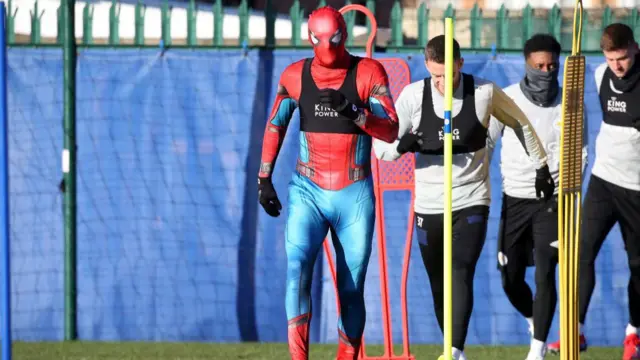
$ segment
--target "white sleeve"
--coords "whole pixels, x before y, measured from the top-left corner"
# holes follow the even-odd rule
[[[414,106],[413,97],[411,93],[411,87],[409,85],[403,89],[396,102],[395,107],[399,124],[398,139],[412,130],[412,118],[414,111]],[[379,160],[388,161],[394,161],[401,157],[402,155],[398,153],[397,148],[399,140],[390,143],[374,138],[373,141],[373,147],[375,155]]]
[[[588,126],[588,117],[586,109],[586,104],[584,104],[583,107],[584,111],[583,116],[584,116],[583,129],[583,137],[582,160],[582,169],[583,175],[588,163],[588,144],[589,146],[588,139],[589,136],[588,131],[589,127]]]
[[[489,122],[487,137],[487,149],[489,157],[489,162],[491,162],[495,146],[501,137],[503,133],[504,128],[504,124],[496,119],[491,115]]]
[[[535,131],[532,125],[526,116],[513,100],[500,88],[495,84],[493,85],[492,108],[492,115],[506,126],[512,128],[520,141],[529,157],[538,169],[542,168],[547,162],[547,155],[542,144]]]
[[[602,63],[604,64],[599,65],[594,72],[594,76],[596,85],[596,89],[599,95],[599,92],[602,80],[604,76],[604,74],[608,65],[606,63]]]

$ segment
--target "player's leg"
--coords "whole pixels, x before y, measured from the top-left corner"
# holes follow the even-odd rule
[[[628,258],[628,262],[630,273],[630,278],[628,286],[628,299],[630,320],[626,330],[626,334],[624,342],[624,349],[623,360],[640,359],[640,338],[638,332],[640,325],[640,217],[640,192],[621,188],[617,188],[615,191],[614,201],[620,221],[620,226],[624,243]]]
[[[531,200],[514,198],[504,194],[503,198],[499,233],[498,238],[498,266],[501,272],[503,288],[507,297],[516,310],[526,318],[529,324],[529,331],[533,333],[533,295],[530,287],[525,280],[526,270],[531,261],[533,243],[531,226],[534,210],[531,204]]]
[[[454,348],[463,351],[468,331],[468,327],[472,313],[474,301],[473,295],[475,270],[485,242],[489,210],[489,206],[473,206],[453,213],[453,249],[452,274],[453,316],[452,343]]]
[[[614,206],[609,184],[596,176],[592,174],[582,206],[582,223],[580,243],[579,286],[579,318],[580,324],[584,324],[589,304],[595,285],[595,261],[601,247],[607,235],[615,223]],[[558,354],[561,345],[558,341],[548,345],[548,349],[551,353]],[[580,328],[580,350],[584,351],[588,346]]]
[[[452,312],[453,328],[452,341],[454,358],[464,358],[463,352],[473,305],[473,281],[476,265],[481,253],[485,240],[489,208],[485,206],[474,206],[469,208],[456,211],[453,214],[452,294],[454,299]],[[443,331],[443,295],[444,291],[443,272],[443,214],[434,215],[416,214],[416,222],[419,229],[418,234],[418,239],[422,257],[430,282],[435,312],[441,331]]]
[[[308,360],[309,326],[312,311],[311,294],[312,273],[318,252],[328,231],[329,226],[316,202],[321,196],[316,187],[304,178],[296,174],[290,185],[289,192],[288,219],[287,217],[285,248],[287,257],[287,276],[285,302],[288,321],[288,337],[290,354],[293,360]]]
[[[612,199],[611,185],[596,176],[591,176],[586,195],[583,203],[582,212],[582,222],[580,252],[579,277],[579,304],[580,310],[579,319],[581,324],[584,324],[589,304],[595,285],[595,261],[605,239],[617,220],[615,213],[615,208]]]
[[[353,360],[357,359],[366,320],[366,314],[364,298],[364,285],[371,252],[375,220],[375,200],[372,180],[368,179],[355,183],[333,195],[334,210],[330,216],[332,241],[334,246],[336,257],[337,287],[340,305],[339,334],[339,343],[337,360]]]
[[[443,316],[444,299],[443,298],[444,291],[443,274],[443,214],[416,214],[417,238],[423,263],[428,276],[433,300],[434,312],[441,331],[444,329]]]
[[[556,274],[556,269],[558,261],[558,227],[557,196],[545,203],[538,205],[538,211],[534,216],[532,225],[535,248],[535,271],[536,293],[533,307],[534,321],[534,332],[530,352],[530,359],[542,359],[546,351],[546,343],[557,305]]]

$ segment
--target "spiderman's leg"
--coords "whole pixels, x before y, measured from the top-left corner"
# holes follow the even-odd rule
[[[355,183],[335,194],[334,211],[332,218],[331,235],[336,254],[337,283],[340,305],[338,360],[353,360],[357,359],[366,320],[366,313],[364,299],[364,283],[372,247],[372,241],[375,219],[375,201],[371,179]]]
[[[290,353],[292,360],[307,360],[309,343],[309,323],[311,319],[311,292],[312,274],[315,260],[330,226],[315,202],[322,199],[317,187],[296,173],[289,187],[289,200],[285,247],[287,258],[286,311],[288,322],[288,337]]]

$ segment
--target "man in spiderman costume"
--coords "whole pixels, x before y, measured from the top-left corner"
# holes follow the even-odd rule
[[[259,202],[270,216],[278,217],[282,208],[271,180],[271,175],[289,123],[296,108],[300,110],[300,150],[293,178],[289,185],[289,209],[285,236],[288,265],[285,303],[288,322],[289,351],[293,360],[308,360],[309,326],[311,318],[311,282],[314,263],[326,235],[330,231],[336,254],[337,285],[340,304],[338,360],[357,359],[365,323],[364,282],[371,251],[375,217],[375,202],[371,172],[371,155],[372,137],[391,143],[398,138],[398,121],[389,88],[387,75],[382,65],[373,59],[356,57],[348,53],[345,48],[347,33],[344,20],[340,12],[330,7],[323,7],[310,14],[308,39],[313,46],[314,57],[298,61],[288,66],[281,75],[274,105],[265,130],[261,165],[258,178]]]

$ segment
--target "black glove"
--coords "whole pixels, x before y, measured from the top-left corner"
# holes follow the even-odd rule
[[[397,150],[399,154],[404,154],[408,152],[413,152],[411,153],[419,152],[423,143],[422,136],[422,132],[417,133],[407,133],[401,137],[397,146]]]
[[[536,170],[536,178],[535,183],[536,195],[538,199],[544,198],[545,200],[549,200],[553,195],[555,189],[555,185],[552,177],[549,171],[548,165],[545,164],[542,168]]]
[[[342,93],[336,90],[327,88],[328,89],[321,89],[320,91],[319,100],[321,105],[330,108],[334,110],[340,114],[354,121],[357,119],[361,112],[356,105],[351,103]]]
[[[282,206],[278,198],[270,178],[262,178],[258,177],[258,194],[259,202],[264,209],[266,213],[273,217],[278,217],[280,214],[280,210],[282,210]]]

